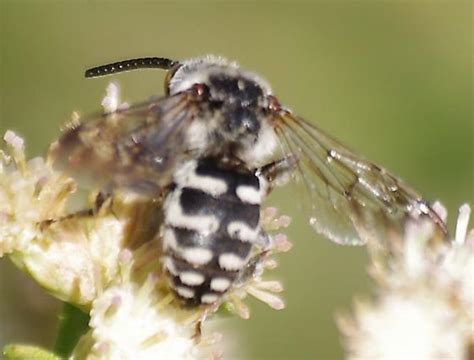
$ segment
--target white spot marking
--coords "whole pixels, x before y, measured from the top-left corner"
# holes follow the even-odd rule
[[[205,277],[201,274],[197,272],[193,271],[187,271],[183,272],[179,275],[181,282],[187,285],[193,286],[200,285],[205,282]]]
[[[171,274],[176,275],[178,274],[178,272],[174,264],[174,263],[173,259],[169,257],[165,257],[163,261],[164,266]]]
[[[253,229],[243,222],[237,221],[233,221],[228,224],[227,231],[231,237],[244,241],[251,242],[255,242],[259,235],[260,231],[259,227]]]
[[[163,250],[167,250],[171,249],[176,251],[178,249],[178,245],[176,237],[174,232],[173,229],[167,227],[164,231],[163,236]]]
[[[227,278],[219,277],[220,278],[215,278],[211,280],[210,287],[212,290],[220,292],[224,292],[225,291],[230,287],[231,283]]]
[[[175,173],[174,177],[175,181],[180,188],[186,187],[200,190],[213,196],[216,197],[226,192],[228,188],[225,181],[211,176],[205,176],[196,174],[197,162],[193,160],[186,163],[178,169]],[[192,133],[196,136],[199,131],[194,130]],[[199,125],[205,127],[205,124]]]
[[[180,286],[175,288],[176,292],[182,297],[185,298],[193,298],[194,296],[194,290],[187,287],[184,287]]]
[[[169,194],[164,204],[165,214],[165,223],[177,227],[181,227],[195,231],[204,236],[214,233],[219,228],[219,220],[213,215],[200,215],[198,216],[194,215],[190,216],[183,213],[180,203],[181,190],[179,189]]]
[[[231,253],[224,253],[219,256],[219,261],[218,259],[219,265],[220,267],[225,270],[232,271],[239,270],[245,265],[246,261],[247,260],[243,259],[236,255]]]
[[[214,294],[206,294],[201,297],[201,301],[202,303],[206,303],[208,304],[213,303],[218,300],[218,296]]]
[[[251,186],[243,185],[239,185],[236,190],[236,193],[240,200],[247,203],[252,204],[260,204],[262,200],[262,193],[260,189],[256,189],[255,187]]]
[[[213,255],[212,251],[208,249],[196,247],[192,247],[194,248],[186,248],[181,251],[181,255],[185,260],[194,265],[204,265],[206,264],[212,259]]]

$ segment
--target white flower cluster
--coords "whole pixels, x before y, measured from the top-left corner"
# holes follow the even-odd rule
[[[152,200],[129,194],[115,194],[98,208],[94,205],[96,194],[91,194],[90,211],[70,213],[68,209],[76,188],[74,180],[55,170],[42,158],[25,161],[23,140],[9,130],[5,135],[6,151],[0,151],[0,257],[8,255],[19,268],[30,274],[39,284],[54,296],[81,309],[90,315],[89,330],[80,340],[71,355],[71,359],[185,359],[218,358],[221,352],[216,343],[220,338],[219,334],[196,336],[196,324],[212,314],[219,306],[184,309],[169,291],[168,282],[160,264],[161,250],[155,217],[160,210],[159,205]],[[274,268],[277,264],[271,256],[276,253],[289,250],[291,245],[283,234],[276,234],[273,247],[258,266],[255,275],[229,292],[223,300],[227,308],[244,318],[249,318],[249,310],[242,300],[248,293],[277,309],[284,308],[283,301],[274,294],[283,290],[281,284],[274,281],[263,281],[262,275],[265,268]],[[277,217],[275,208],[263,210],[262,223],[266,229],[273,232],[289,225],[290,219],[285,216]],[[117,86],[111,85],[103,104],[106,111],[112,111],[119,106]]]
[[[119,276],[93,301],[90,313],[90,331],[82,337],[73,354],[72,359],[134,359],[180,359],[217,358],[220,353],[209,345],[214,345],[216,336],[203,338],[198,345],[194,338],[194,329],[190,320],[194,318],[192,311],[182,309],[173,305],[173,296],[160,291],[160,279],[155,272],[150,273],[144,281],[133,281],[132,259],[133,254],[125,249],[121,255]]]
[[[371,301],[356,301],[354,316],[340,316],[339,324],[345,339],[345,344],[349,359],[468,359],[474,345],[474,231],[467,232],[470,212],[469,205],[463,205],[460,209],[456,230],[455,239],[449,242],[434,241],[436,235],[430,222],[412,220],[407,223],[403,239],[391,239],[398,243],[393,248],[389,259],[372,258],[370,272],[378,286],[375,299]],[[439,203],[435,205],[442,218],[446,213]]]

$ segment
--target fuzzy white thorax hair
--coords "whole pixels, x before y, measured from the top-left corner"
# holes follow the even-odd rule
[[[256,168],[265,165],[268,161],[274,154],[277,148],[278,144],[278,138],[275,132],[273,127],[266,121],[262,121],[257,141],[249,147],[244,148],[237,154],[239,158],[249,165]]]

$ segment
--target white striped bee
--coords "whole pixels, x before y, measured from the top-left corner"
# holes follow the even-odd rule
[[[94,77],[139,68],[159,68],[168,70],[165,86],[165,96],[110,113],[97,115],[84,119],[64,133],[55,146],[56,164],[72,171],[79,177],[86,177],[106,192],[119,188],[139,192],[162,201],[164,217],[162,226],[163,266],[169,275],[171,290],[187,305],[214,304],[233,286],[251,274],[258,260],[253,254],[265,253],[272,239],[262,230],[260,222],[260,205],[273,185],[282,182],[294,172],[300,175],[311,207],[309,222],[317,232],[339,244],[363,244],[371,237],[383,234],[388,228],[401,231],[406,218],[414,215],[429,218],[442,234],[446,233],[445,225],[429,205],[414,190],[382,168],[364,160],[316,127],[281,105],[266,82],[254,73],[242,69],[237,64],[218,57],[209,56],[180,62],[162,58],[145,58],[123,61],[87,70],[86,77]]]

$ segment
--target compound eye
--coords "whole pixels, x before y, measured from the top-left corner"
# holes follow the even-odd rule
[[[210,95],[210,91],[208,86],[204,84],[200,83],[197,83],[192,85],[191,89],[196,97],[201,98],[199,99],[208,98]]]

